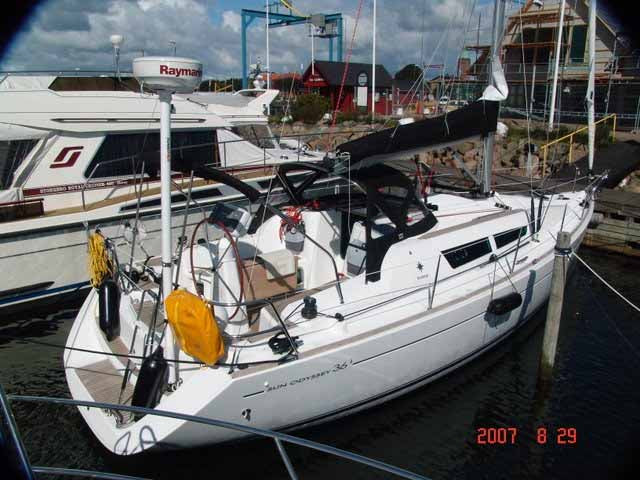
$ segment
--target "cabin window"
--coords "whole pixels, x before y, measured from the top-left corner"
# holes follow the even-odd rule
[[[232,127],[232,132],[260,148],[274,148],[275,146],[272,133],[267,125],[240,125],[242,126]]]
[[[139,174],[141,164],[144,160],[145,173],[151,177],[157,177],[159,173],[159,133],[115,134],[107,136],[85,172],[85,177],[100,178]],[[171,133],[172,153],[172,164],[176,165],[182,162],[191,165],[219,165],[219,159],[215,130],[202,130],[185,132],[175,131]]]
[[[527,228],[528,227],[524,226],[513,229],[494,235],[495,242],[498,249],[503,247],[510,243],[516,241],[520,236],[524,237],[527,233]]]
[[[488,238],[484,238],[476,241],[465,244],[449,249],[443,251],[442,253],[452,268],[457,268],[490,253],[492,249]]]
[[[13,184],[13,177],[15,172],[22,162],[37,144],[38,140],[10,140],[8,141],[0,141],[0,189],[7,189]]]
[[[121,76],[120,78],[103,76],[97,77],[83,77],[72,76],[68,77],[58,77],[49,85],[49,89],[55,91],[123,91],[140,92],[140,83],[134,78]]]

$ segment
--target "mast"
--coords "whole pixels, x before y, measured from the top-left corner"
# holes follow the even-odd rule
[[[375,116],[375,104],[376,82],[376,23],[377,5],[377,1],[373,0],[373,16],[372,49],[372,76],[371,111],[371,117],[372,123]]]
[[[500,54],[500,45],[502,40],[503,22],[504,18],[505,0],[495,0],[493,21],[492,42],[490,56],[488,59],[489,65],[489,76],[488,85],[494,85],[494,77],[493,79],[494,70],[493,65],[494,61]],[[491,175],[493,160],[495,138],[494,134],[488,134],[484,140],[484,149],[482,173],[481,192],[485,195],[489,195],[491,188]]]
[[[266,20],[266,59],[267,81],[267,89],[270,89],[271,85],[270,76],[271,71],[270,68],[270,57],[269,34],[269,11],[270,7],[269,4],[269,0],[265,0]],[[266,107],[269,109],[269,106]]]
[[[596,40],[596,16],[597,0],[590,0],[589,11],[588,36],[589,36],[589,72],[587,93],[588,119],[588,173],[590,177],[593,175],[593,170],[595,134],[594,88],[595,86],[595,50]]]
[[[161,222],[162,226],[161,233],[162,277],[162,296],[165,300],[172,290],[172,257],[171,234],[171,151],[170,147],[171,143],[171,106],[172,92],[167,90],[160,90],[159,95],[161,109],[160,120],[160,166],[161,188]],[[167,335],[171,334],[170,329],[167,329]],[[170,344],[169,339],[166,344]]]
[[[202,65],[199,61],[185,58],[165,57],[140,57],[133,60],[133,73],[135,78],[146,87],[158,92],[161,107],[160,114],[160,167],[161,189],[161,227],[162,289],[162,297],[163,303],[172,291],[172,278],[173,254],[171,240],[171,102],[173,93],[191,93],[200,84],[202,73]],[[174,340],[171,328],[167,328],[164,339],[164,349],[169,359],[178,358],[179,349]],[[170,362],[170,382],[175,382],[178,377],[177,363]],[[176,72],[180,72],[180,76],[176,76]],[[164,315],[167,319],[166,309]]]
[[[548,121],[548,131],[552,131],[553,129],[555,107],[559,66],[563,28],[565,9],[565,0],[561,0],[557,39],[555,49],[554,66],[552,88],[550,106],[550,113]]]

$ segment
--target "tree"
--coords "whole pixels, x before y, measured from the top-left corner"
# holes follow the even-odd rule
[[[414,64],[409,64],[405,66],[395,74],[395,80],[402,80],[415,81],[420,77],[422,73],[422,69],[418,66]]]
[[[318,122],[324,114],[328,112],[330,108],[330,102],[327,98],[314,93],[315,94],[307,94],[298,96],[291,110],[294,121],[301,121],[308,124],[312,124]]]

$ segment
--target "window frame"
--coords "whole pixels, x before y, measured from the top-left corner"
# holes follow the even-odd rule
[[[512,228],[493,235],[493,239],[496,246],[498,250],[518,240],[518,239],[526,236],[528,232],[528,229],[526,225]],[[506,237],[508,235],[512,235],[516,234],[514,238],[510,239],[503,243],[502,239],[499,242],[498,238]]]
[[[455,269],[473,262],[481,258],[486,255],[493,253],[493,248],[489,239],[489,237],[485,237],[441,251],[441,253],[445,258],[452,269]],[[461,259],[453,260],[452,254],[464,249],[465,251],[471,247],[479,248],[483,247],[481,251],[475,252]]]

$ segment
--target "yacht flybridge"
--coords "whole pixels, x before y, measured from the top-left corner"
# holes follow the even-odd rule
[[[122,239],[131,224],[144,233],[159,229],[160,185],[158,174],[160,108],[157,97],[132,77],[76,75],[70,76],[13,74],[0,76],[0,243],[0,271],[12,273],[0,278],[0,308],[26,302],[88,286],[86,268],[78,259],[86,258],[86,229],[100,227],[109,237]],[[255,187],[263,190],[271,177],[273,165],[286,161],[320,159],[324,155],[301,148],[285,148],[274,140],[269,129],[266,108],[279,93],[275,90],[251,89],[233,93],[199,92],[174,96],[171,107],[171,120],[173,124],[172,153],[176,168],[172,190],[174,208],[184,208],[187,194],[185,179],[190,177],[190,166],[206,164],[242,175]],[[196,178],[189,196],[200,207],[239,195],[229,188]],[[179,172],[180,161],[187,157],[190,163]],[[154,239],[150,236],[146,246],[153,251]]]
[[[219,202],[208,214],[203,211],[189,241],[174,249],[168,234],[171,216],[163,215],[163,255],[135,265],[137,274],[119,267],[109,240],[97,256],[113,268],[103,271],[99,287],[92,290],[82,307],[68,337],[64,365],[70,393],[74,399],[141,406],[231,421],[267,429],[291,429],[333,419],[378,404],[425,384],[457,368],[504,340],[545,304],[549,294],[556,232],[570,232],[573,249],[579,246],[593,212],[592,190],[554,194],[539,192],[504,195],[431,195],[427,201],[419,196],[417,182],[391,163],[419,150],[471,138],[485,138],[496,130],[498,103],[488,96],[442,117],[402,125],[341,145],[335,155],[319,163],[295,162],[279,165],[273,182],[265,193],[215,167],[200,171],[197,175],[235,189],[247,198],[244,205]],[[181,448],[237,439],[242,433],[207,429],[181,421],[128,415],[120,410],[79,409],[87,423],[106,448],[120,455],[135,454],[151,448]],[[168,106],[167,91],[172,87],[156,76],[151,79]],[[160,166],[168,170],[168,158],[164,155]]]

